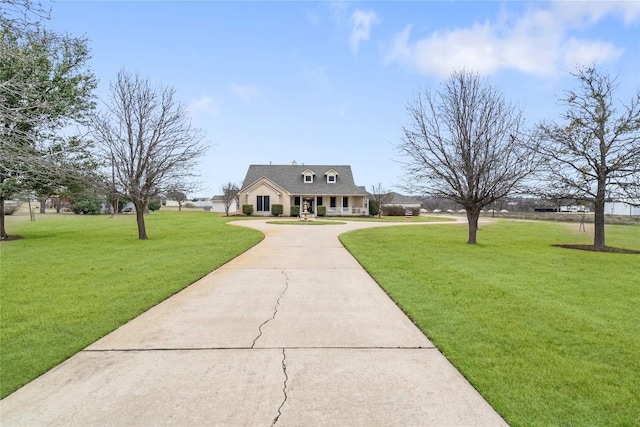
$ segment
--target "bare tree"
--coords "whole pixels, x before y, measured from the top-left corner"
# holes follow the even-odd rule
[[[23,0],[0,0],[0,26],[14,30],[24,30],[39,25],[44,20],[50,19],[51,9],[43,6],[41,1]]]
[[[223,195],[223,199],[225,211],[225,215],[229,216],[230,207],[233,203],[235,201],[237,207],[239,204],[239,194],[240,188],[237,184],[230,182],[226,183],[221,189]]]
[[[593,247],[600,249],[605,248],[605,227],[604,206],[606,200],[638,195],[640,187],[640,90],[631,96],[629,103],[625,105],[613,98],[617,85],[615,80],[591,67],[579,68],[572,75],[578,80],[579,89],[566,91],[566,96],[560,103],[566,108],[561,117],[563,124],[543,123],[538,125],[539,149],[544,158],[549,185],[545,192],[556,197],[590,201],[594,206],[594,221],[595,229]]]
[[[374,202],[377,207],[378,213],[378,218],[381,218],[382,214],[382,209],[383,205],[389,202],[392,198],[392,194],[387,190],[383,187],[382,183],[378,183],[378,184],[371,187],[372,189],[371,193],[373,197]]]
[[[97,143],[101,145],[101,152],[105,161],[113,166],[118,191],[135,205],[139,239],[147,239],[144,214],[150,200],[165,192],[171,184],[185,177],[193,176],[192,168],[197,160],[206,150],[200,130],[193,127],[187,115],[185,107],[175,99],[175,89],[167,87],[153,87],[149,81],[123,70],[117,75],[117,80],[110,85],[110,94],[103,113],[94,115],[92,122],[92,131]]]
[[[534,171],[536,163],[535,154],[525,142],[524,123],[521,111],[505,101],[498,89],[482,81],[477,74],[464,71],[453,72],[440,91],[427,91],[408,105],[409,124],[403,128],[403,139],[398,147],[401,153],[409,159],[406,163],[407,189],[436,197],[446,198],[462,205],[466,212],[469,227],[467,244],[475,244],[477,239],[478,219],[482,208],[509,194]]]
[[[188,185],[182,182],[177,182],[169,185],[165,195],[169,199],[178,202],[179,213],[180,212],[184,203],[187,199]]]

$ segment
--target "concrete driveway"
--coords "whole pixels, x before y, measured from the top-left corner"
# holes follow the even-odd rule
[[[503,420],[386,295],[342,245],[336,236],[352,229],[393,224],[385,223],[353,222],[342,225],[312,226],[278,225],[257,219],[233,223],[262,230],[266,237],[260,244],[108,335],[0,402],[0,425],[5,426],[152,426],[163,425],[194,426],[492,426],[507,425]],[[414,226],[435,226],[432,222]]]

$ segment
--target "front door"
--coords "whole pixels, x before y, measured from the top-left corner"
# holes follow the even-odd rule
[[[308,205],[307,209],[308,213],[313,214],[314,212],[314,199],[305,199],[305,203],[306,201]]]

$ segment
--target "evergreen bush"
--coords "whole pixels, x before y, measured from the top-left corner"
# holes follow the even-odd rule
[[[271,207],[271,213],[273,216],[277,216],[282,215],[283,211],[283,205],[281,204],[272,204]]]
[[[72,204],[72,209],[75,214],[89,214],[93,215],[101,213],[102,208],[102,201],[99,197],[90,195],[80,196],[80,198]]]
[[[151,200],[148,205],[148,209],[153,212],[160,209],[162,204],[160,200],[156,199],[152,200]]]
[[[420,213],[420,208],[407,208],[400,206],[395,205],[393,206],[385,206],[381,209],[384,216],[405,216],[407,210],[410,210],[414,216],[418,216]]]
[[[374,199],[369,199],[369,215],[373,216],[377,216],[379,213],[379,202]]]

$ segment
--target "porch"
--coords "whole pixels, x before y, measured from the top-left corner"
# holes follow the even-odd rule
[[[291,196],[291,206],[299,206],[300,216],[304,213],[305,206],[308,214],[317,215],[317,207],[322,206],[326,208],[326,216],[364,216],[369,215],[368,198],[363,196],[324,196],[308,196],[304,195],[296,196]]]

